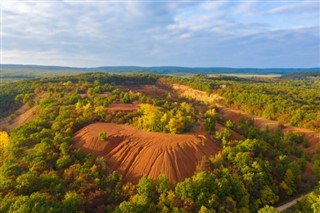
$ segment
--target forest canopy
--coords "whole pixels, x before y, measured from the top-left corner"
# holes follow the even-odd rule
[[[3,104],[0,110],[1,118],[13,116],[18,117],[15,113],[20,106],[39,107],[30,121],[14,128],[0,131],[0,212],[239,212],[256,212],[260,209],[269,209],[306,191],[311,191],[320,179],[320,148],[312,154],[307,151],[308,143],[300,133],[283,133],[280,128],[274,132],[255,128],[252,120],[241,120],[234,122],[224,119],[218,108],[195,100],[177,96],[166,83],[180,83],[208,93],[218,93],[226,99],[227,106],[236,107],[250,113],[282,122],[319,131],[320,102],[318,79],[296,80],[267,80],[255,79],[245,80],[218,78],[209,78],[205,76],[195,76],[188,78],[165,77],[166,82],[159,80],[160,76],[149,74],[116,75],[97,73],[72,76],[29,80],[1,86],[0,97]],[[193,175],[178,183],[173,183],[164,175],[160,175],[156,181],[146,176],[141,177],[137,183],[125,182],[121,174],[111,170],[104,158],[88,154],[76,148],[73,136],[75,132],[88,125],[97,122],[108,122],[135,126],[144,130],[176,134],[196,134],[201,138],[206,138],[194,132],[199,129],[214,139],[221,148],[220,152],[209,158],[203,158]],[[301,202],[297,208],[309,211],[318,210],[318,187],[309,198]],[[137,111],[108,111],[110,104],[139,105]],[[148,94],[145,85],[153,86],[160,91],[167,91],[159,95]],[[106,131],[96,133],[101,139],[100,143],[107,144],[109,135]]]

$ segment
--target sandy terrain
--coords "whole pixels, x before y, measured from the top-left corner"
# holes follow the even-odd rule
[[[216,154],[220,149],[219,144],[211,138],[206,138],[191,134],[177,135],[161,133],[155,133],[147,132],[129,126],[106,123],[95,123],[84,128],[75,133],[74,138],[76,147],[87,153],[91,153],[97,156],[104,156],[109,166],[123,175],[124,180],[136,183],[141,176],[147,175],[156,180],[159,174],[165,174],[171,182],[175,183],[193,175],[197,165],[201,160],[203,156],[210,156]],[[98,134],[104,130],[107,134],[107,141],[99,141]]]

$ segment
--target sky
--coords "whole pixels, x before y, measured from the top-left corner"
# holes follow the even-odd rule
[[[234,67],[275,68],[320,67],[320,1],[271,0],[257,1],[253,0],[239,1],[225,1],[221,0],[211,1],[146,1],[102,1],[62,1],[58,0],[44,1],[19,1],[1,0],[1,64],[29,64],[83,67],[112,66],[176,66],[199,67]]]

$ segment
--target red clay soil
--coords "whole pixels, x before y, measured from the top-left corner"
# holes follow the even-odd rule
[[[140,104],[134,103],[130,104],[111,104],[107,107],[107,111],[110,112],[130,112],[135,111],[139,109]]]
[[[0,122],[0,130],[7,130],[7,131],[17,127],[32,120],[35,116],[36,111],[37,113],[38,107],[36,106],[30,108],[26,105],[24,105],[19,109],[16,111],[21,115],[19,115],[15,118],[13,120],[10,124],[9,121],[9,117],[4,119]]]
[[[206,140],[202,137],[190,134],[178,135],[160,133],[146,132],[130,126],[107,123],[96,123],[87,126],[74,134],[75,146],[84,152],[93,154],[96,156],[104,156],[111,169],[115,170],[122,174],[125,181],[136,183],[142,176],[146,175],[150,177],[155,181],[160,174],[165,174],[172,183],[175,183],[193,175],[203,156],[209,157],[218,153],[221,149],[218,143],[211,139]],[[105,131],[107,135],[106,141],[100,141],[98,135],[100,131]]]
[[[157,85],[143,85],[141,86],[129,86],[130,90],[134,91],[135,92],[139,92],[143,94],[144,95],[156,98],[165,98],[167,95],[169,91]]]
[[[103,92],[105,93],[96,94],[96,96],[103,97],[108,97],[112,95],[112,92]]]

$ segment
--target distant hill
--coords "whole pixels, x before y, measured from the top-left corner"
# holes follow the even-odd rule
[[[168,66],[150,67],[128,66],[109,66],[86,68],[75,67],[53,66],[31,65],[7,64],[3,64],[1,72],[3,77],[12,78],[18,77],[21,78],[29,78],[49,76],[56,75],[62,75],[75,74],[87,72],[97,72],[120,73],[145,72],[158,74],[171,75],[179,75],[202,74],[224,74],[231,73],[254,74],[280,74],[282,75],[294,72],[309,72],[320,71],[320,68],[253,68],[238,68],[216,67],[188,67]]]
[[[288,73],[282,76],[281,78],[286,79],[304,79],[310,77],[320,77],[320,71],[308,71],[304,72],[294,72]]]
[[[8,64],[4,64],[2,65],[1,66],[1,78],[4,79],[14,79],[16,80],[33,78],[46,77],[54,76],[69,75],[83,73],[83,71],[79,69],[75,68],[68,67],[52,66],[29,65],[20,65]]]

